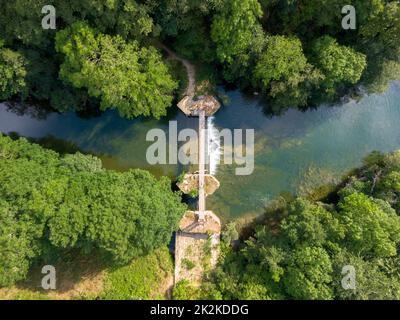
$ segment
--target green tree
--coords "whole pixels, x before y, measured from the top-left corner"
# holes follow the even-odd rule
[[[351,254],[346,250],[342,250],[333,257],[334,274],[333,278],[337,280],[333,282],[336,298],[342,300],[398,300],[400,297],[400,279],[398,269],[398,257],[394,258],[367,260],[360,256]],[[344,290],[340,281],[343,277],[342,268],[348,265],[354,266],[356,274],[356,286],[355,290]]]
[[[25,79],[26,85],[26,96],[35,101],[41,101],[39,102],[49,101],[52,108],[60,112],[63,112],[73,110],[84,110],[89,107],[94,106],[86,91],[82,89],[76,89],[60,80],[58,76],[59,68],[58,62],[52,58],[43,55],[40,51],[25,48],[20,50],[24,55],[26,62],[26,75]]]
[[[342,8],[347,5],[351,5],[355,7],[357,15],[357,26],[364,25],[368,19],[380,12],[383,8],[385,0],[315,0],[311,1],[305,0],[284,0],[280,1],[268,0],[261,1],[265,10],[272,11],[271,17],[271,21],[267,23],[269,27],[273,27],[271,23],[275,24],[274,30],[283,30],[284,33],[295,33],[304,38],[314,38],[318,35],[325,34],[335,35],[343,32],[341,21],[343,17]],[[352,36],[356,36],[358,32],[353,32]]]
[[[383,10],[382,10],[371,18],[360,30],[360,34],[369,45],[368,50],[370,55],[377,56],[384,54],[381,57],[398,61],[398,55],[400,47],[400,4],[396,1],[388,1]]]
[[[391,60],[385,60],[379,65],[374,67],[378,67],[377,73],[373,74],[371,67],[367,72],[368,72],[365,78],[370,80],[364,81],[368,86],[369,92],[382,93],[387,90],[389,85],[392,81],[400,79],[400,62],[395,61]]]
[[[78,21],[87,21],[90,25],[94,26],[103,33],[117,34],[126,39],[136,40],[141,42],[145,40],[148,35],[152,33],[154,27],[153,20],[150,16],[147,6],[140,3],[140,1],[130,0],[73,0],[69,1],[55,0],[55,6],[58,11],[59,18],[65,26],[71,25]]]
[[[267,91],[274,98],[278,100],[277,111],[286,109],[292,106],[304,106],[307,104],[311,89],[317,85],[321,78],[320,73],[309,64],[303,52],[302,45],[299,39],[295,37],[275,36],[268,37],[266,47],[258,60],[254,70],[254,85],[264,91]]]
[[[261,7],[257,0],[232,0],[224,4],[217,13],[213,16],[211,28],[211,38],[216,46],[216,54],[218,61],[224,65],[224,76],[226,80],[232,82],[241,77],[248,77],[246,73],[253,63],[256,54],[261,50],[264,45],[265,38],[264,33],[258,20],[262,15]]]
[[[340,218],[343,224],[347,227],[345,240],[351,250],[356,253],[366,255],[372,255],[376,257],[388,257],[396,255],[397,251],[397,246],[400,241],[400,218],[388,204],[381,200],[374,200],[361,193],[356,193],[349,196],[345,197],[339,205],[340,211]]]
[[[53,43],[56,30],[42,30],[41,20],[46,15],[41,13],[42,7],[46,5],[52,5],[56,8],[57,18],[57,29],[70,25],[78,21],[84,20],[96,27],[101,31],[106,33],[117,34],[125,38],[133,39],[141,41],[153,31],[153,22],[149,14],[146,6],[133,0],[72,0],[68,1],[58,0],[18,0],[11,2],[7,1],[3,1],[2,6],[4,19],[0,20],[0,35],[9,42],[16,41],[22,41],[24,45],[28,45],[45,52],[47,47],[50,51]]]
[[[365,24],[360,28],[361,46],[368,56],[368,68],[363,81],[370,85],[370,89],[382,91],[386,89],[390,81],[398,79],[400,74],[400,62],[399,58],[400,50],[400,4],[396,1],[388,1],[384,7],[384,9],[375,15]]]
[[[333,291],[330,285],[332,281],[332,266],[330,258],[327,252],[323,248],[317,247],[297,247],[290,256],[286,273],[284,280],[285,289],[290,296],[296,299],[314,299],[324,300],[333,298]]]
[[[291,247],[298,245],[317,246],[327,246],[331,248],[335,247],[335,243],[343,239],[345,230],[336,216],[332,213],[326,210],[319,205],[314,204],[307,200],[302,199],[298,199],[289,205],[288,217],[282,221],[281,225],[282,235],[281,235],[285,242]]]
[[[29,260],[37,254],[29,232],[29,224],[33,221],[19,221],[18,216],[18,210],[10,205],[4,200],[0,199],[0,286],[8,286],[25,277],[29,269]]]
[[[330,197],[337,200],[333,203],[324,203],[298,198],[278,208],[276,214],[278,224],[257,224],[251,237],[241,244],[239,251],[232,249],[225,253],[223,261],[215,273],[214,283],[225,299],[251,298],[256,299],[334,299],[398,299],[400,292],[400,277],[399,260],[397,252],[400,241],[400,218],[390,204],[396,207],[399,187],[400,157],[399,151],[388,155],[373,153],[364,160],[364,166],[354,171],[355,175],[339,185],[337,194]],[[356,290],[343,290],[341,282],[343,278],[342,270],[345,265],[355,266],[356,275]]]
[[[221,62],[233,63],[234,57],[247,52],[253,40],[255,30],[258,24],[258,18],[260,18],[262,14],[261,7],[257,0],[247,0],[243,1],[235,0],[231,0],[220,10],[222,11],[214,16],[211,28],[211,36],[217,47],[217,56]]]
[[[357,52],[353,49],[348,47],[339,45],[335,39],[329,36],[325,36],[316,40],[313,46],[313,55],[314,65],[320,69],[324,75],[324,79],[321,83],[324,93],[331,97],[335,96],[337,88],[340,85],[356,84],[360,79],[367,64],[365,55]]]
[[[235,222],[231,222],[226,225],[224,230],[222,234],[222,241],[227,245],[232,245],[230,244],[234,241],[237,241],[239,237],[239,235],[237,231],[236,224]]]
[[[187,280],[185,279],[180,281],[175,285],[175,286],[173,290],[173,299],[176,300],[195,300],[199,299],[200,292],[201,291]]]
[[[83,248],[88,251],[94,249],[99,250],[117,264],[124,264],[139,256],[145,255],[170,242],[172,232],[176,230],[179,221],[186,208],[181,202],[180,194],[171,192],[171,182],[166,177],[158,180],[149,173],[141,170],[133,170],[123,173],[108,171],[102,168],[100,160],[94,157],[80,154],[61,156],[53,151],[44,149],[23,139],[14,141],[7,137],[0,136],[0,203],[2,204],[0,214],[0,242],[3,244],[0,249],[0,285],[23,278],[34,258],[39,258],[50,246],[54,250],[62,248]],[[9,276],[5,275],[15,264],[21,267]]]
[[[145,0],[144,3],[150,12],[157,30],[160,34],[161,40],[166,40],[170,46],[174,48],[180,55],[185,57],[194,61],[200,61],[204,63],[209,63],[215,60],[215,51],[209,33],[209,28],[210,20],[215,11],[223,6],[228,1],[224,0],[209,0],[205,1],[189,0]]]
[[[119,36],[112,37],[98,32],[84,23],[79,22],[56,34],[56,49],[66,56],[60,70],[60,76],[78,88],[86,87],[90,96],[101,98],[100,108],[104,109],[116,107],[121,115],[129,119],[141,115],[159,117],[166,114],[166,109],[171,105],[173,92],[177,87],[177,83],[169,76],[168,68],[161,60],[160,54],[153,48],[140,48],[136,42],[127,43]]]
[[[26,70],[24,93],[23,97],[47,107],[49,105],[57,111],[61,111],[93,109],[98,106],[98,100],[90,99],[84,89],[80,90],[62,82],[59,78],[60,57],[56,54],[54,45],[56,30],[42,30],[41,21],[45,14],[40,13],[43,5],[53,5],[56,9],[56,19],[57,31],[71,25],[75,22],[84,20],[102,32],[108,33],[113,35],[117,34],[125,39],[137,41],[143,43],[147,41],[153,30],[153,21],[149,14],[147,6],[132,0],[73,0],[69,1],[57,0],[17,0],[12,2],[2,1],[2,19],[0,19],[0,38],[5,39],[7,46],[24,55]]]
[[[161,290],[164,284],[174,272],[174,263],[168,248],[165,246],[144,257],[140,257],[134,260],[129,264],[125,266],[113,268],[106,272],[104,284],[104,292],[100,295],[101,299],[110,300],[134,300],[165,299],[164,294]]]
[[[2,19],[0,19],[0,38],[5,39],[7,45],[13,42],[19,42],[26,46],[40,48],[45,51],[47,47],[50,48],[55,32],[54,30],[43,30],[41,23],[44,14],[41,13],[42,7],[47,4],[54,5],[54,0],[16,0],[14,1],[1,1],[2,13]]]
[[[26,85],[25,80],[26,73],[25,64],[25,60],[23,56],[19,53],[3,47],[3,43],[0,38],[0,100],[5,100],[10,98],[14,95],[21,93],[23,94],[25,90]]]

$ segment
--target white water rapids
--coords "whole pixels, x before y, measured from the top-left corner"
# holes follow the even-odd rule
[[[209,117],[207,120],[207,157],[209,161],[209,173],[212,175],[216,174],[217,169],[220,162],[221,149],[221,145],[219,133],[217,129],[215,128],[214,123],[214,117]]]

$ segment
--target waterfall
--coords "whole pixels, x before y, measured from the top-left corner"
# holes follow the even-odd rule
[[[218,130],[215,128],[214,123],[214,117],[209,117],[207,120],[207,156],[209,163],[209,173],[213,175],[216,173],[218,166],[220,162],[221,148],[221,144]]]

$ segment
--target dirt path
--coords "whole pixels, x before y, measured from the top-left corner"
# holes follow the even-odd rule
[[[179,61],[183,64],[186,69],[188,78],[188,86],[184,94],[185,95],[191,97],[195,96],[196,80],[196,73],[194,65],[191,63],[186,59],[180,57],[174,52],[164,45],[165,44],[158,43],[157,46],[164,50],[168,53],[170,59]]]

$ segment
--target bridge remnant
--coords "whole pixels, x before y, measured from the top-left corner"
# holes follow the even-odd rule
[[[197,190],[199,183],[199,174],[197,173],[192,174],[188,173],[184,176],[182,181],[177,183],[177,185],[182,192],[186,194],[190,194],[193,190]],[[205,182],[205,192],[206,196],[211,195],[220,187],[220,182],[212,175],[208,174],[204,174]]]
[[[217,99],[212,96],[202,96],[195,100],[189,96],[185,96],[178,104],[179,109],[183,112],[188,116],[199,116],[201,111],[204,111],[206,117],[211,116],[216,113],[221,106]]]
[[[192,284],[197,285],[201,284],[202,277],[205,271],[213,269],[216,265],[218,260],[221,226],[220,219],[211,211],[204,211],[204,220],[202,224],[198,224],[198,213],[194,211],[187,211],[181,220],[179,225],[179,229],[176,234],[175,241],[175,277],[174,275],[175,284],[184,279],[189,280]]]
[[[176,185],[185,193],[189,193],[194,190],[198,189],[198,210],[186,212],[179,225],[179,229],[176,234],[175,243],[175,284],[184,279],[190,280],[195,284],[200,284],[202,275],[206,269],[213,268],[216,264],[218,259],[221,228],[221,224],[220,220],[212,211],[206,210],[206,196],[213,194],[219,188],[220,184],[218,180],[213,176],[205,173],[206,155],[206,117],[211,116],[217,112],[220,107],[220,103],[214,97],[210,96],[198,97],[200,98],[194,101],[192,96],[186,96],[178,103],[178,107],[188,116],[199,116],[199,169],[197,173],[193,174],[186,174],[181,182]]]

